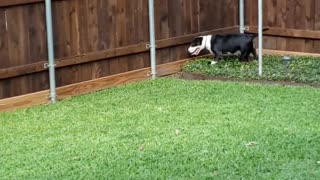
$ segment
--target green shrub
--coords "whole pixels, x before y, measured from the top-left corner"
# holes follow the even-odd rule
[[[223,60],[216,64],[212,65],[209,62],[213,59],[205,58],[201,58],[194,61],[189,62],[184,66],[183,71],[203,74],[211,76],[225,77],[230,78],[235,78],[243,80],[260,80],[283,81],[289,81],[312,84],[320,84],[320,59],[313,57],[302,57],[298,56],[292,57],[291,62],[287,68],[285,63],[283,61],[281,56],[274,56],[268,55],[264,56],[263,67],[263,76],[258,76],[258,61],[255,60],[250,62],[241,62],[235,59],[229,59]]]

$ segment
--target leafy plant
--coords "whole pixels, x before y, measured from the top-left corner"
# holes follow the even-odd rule
[[[207,75],[248,80],[256,80],[287,81],[298,82],[312,84],[320,84],[320,58],[310,57],[293,56],[288,68],[283,61],[281,56],[264,55],[263,70],[263,76],[258,76],[258,62],[254,60],[248,63],[240,62],[236,59],[229,58],[218,63],[213,65],[209,64],[212,59],[205,58],[201,58],[191,62],[187,63],[184,67],[184,71],[189,72],[198,73]]]

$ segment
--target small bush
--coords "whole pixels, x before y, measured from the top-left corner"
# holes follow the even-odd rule
[[[263,57],[263,76],[258,76],[258,61],[255,60],[250,62],[241,62],[235,59],[229,59],[223,60],[218,63],[214,65],[209,64],[212,59],[206,58],[201,58],[194,61],[189,62],[184,66],[183,71],[203,74],[211,76],[225,77],[230,78],[235,78],[243,80],[260,80],[283,81],[288,81],[304,83],[311,84],[320,84],[320,59],[313,57],[303,57],[297,56],[293,57],[287,69],[286,65],[283,61],[281,56],[274,56],[268,55]]]

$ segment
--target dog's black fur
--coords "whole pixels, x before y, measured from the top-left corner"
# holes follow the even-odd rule
[[[222,35],[216,35],[211,36],[211,42],[210,41],[211,47],[208,49],[207,44],[205,48],[210,51],[215,54],[215,59],[218,60],[225,56],[226,53],[234,53],[238,51],[242,52],[239,58],[240,61],[248,61],[249,59],[249,55],[251,54],[256,58],[257,58],[257,54],[255,49],[254,47],[253,40],[259,35],[257,34],[226,34]],[[202,43],[208,44],[205,42],[204,38],[210,37],[210,36],[199,36],[193,40],[190,46],[191,47],[200,47]],[[197,50],[197,49],[193,52],[194,55]],[[264,31],[268,30],[267,28],[262,31]],[[191,52],[189,50],[189,53],[193,53]]]
[[[216,55],[215,60],[220,60],[224,53],[235,53],[236,51],[240,51],[241,53],[239,60],[244,62],[244,60],[248,61],[249,55],[252,54],[256,58],[257,56],[256,51],[253,44],[253,41],[256,36],[252,34],[227,34],[225,35],[216,35],[211,41],[211,51]]]

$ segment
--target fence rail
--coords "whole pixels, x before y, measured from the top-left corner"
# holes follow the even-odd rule
[[[148,0],[54,0],[52,5],[53,19],[54,45],[57,69],[56,78],[58,87],[84,82],[134,70],[150,67],[149,50],[145,47],[149,42]],[[44,65],[47,61],[47,49],[44,0],[0,0],[0,99],[13,97],[49,89],[47,69]],[[207,33],[224,33],[237,31],[238,17],[238,2],[233,0],[155,0],[155,19],[157,54],[157,64],[163,64],[177,61],[189,57],[185,49],[194,36]],[[220,17],[222,14],[225,18],[223,21]]]
[[[298,38],[310,39],[319,40],[320,38],[320,31],[312,30],[304,30],[296,29],[282,28],[274,27],[270,27],[269,26],[268,31],[264,32],[264,35],[277,36],[281,37]],[[246,32],[251,33],[256,33],[258,32],[258,28],[255,26],[248,26]]]
[[[120,48],[119,48],[102,51],[80,55],[78,56],[59,59],[56,60],[56,67],[58,68],[75,65],[92,62],[98,61],[102,59],[107,59],[134,54],[148,52],[148,48],[147,47],[148,43],[139,44]],[[176,46],[188,44],[193,38],[193,37],[205,34],[214,34],[221,33],[236,32],[238,28],[236,25],[235,27],[231,27],[219,29],[193,34],[172,38],[161,40],[156,41],[157,49],[169,48],[173,46]],[[34,73],[48,70],[45,66],[46,61],[41,61],[41,62],[10,68],[0,70],[0,79],[2,79]]]
[[[264,26],[269,27],[270,31],[265,32],[266,35],[264,44],[264,48],[275,50],[292,51],[312,53],[320,53],[320,10],[320,0],[306,0],[302,1],[298,0],[283,0],[279,1],[269,0],[264,0]],[[257,20],[257,0],[246,0],[246,24],[254,33]]]
[[[44,2],[44,0],[0,0],[0,7],[6,7],[10,6],[21,5],[35,3]]]

